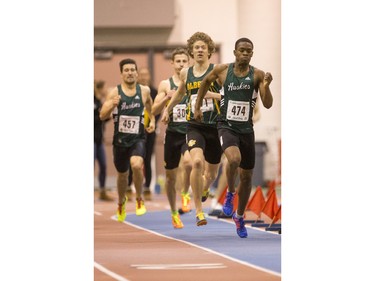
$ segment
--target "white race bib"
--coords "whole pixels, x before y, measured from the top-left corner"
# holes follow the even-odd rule
[[[177,104],[177,105],[173,107],[173,122],[186,122],[186,104]]]
[[[227,114],[226,116],[227,120],[239,121],[243,122],[247,122],[249,119],[250,108],[250,104],[249,102],[229,100],[227,110]]]
[[[133,134],[137,134],[139,133],[140,117],[138,116],[133,116],[121,115],[119,118],[119,132],[124,133]]]
[[[214,109],[213,100],[211,99],[203,99],[201,109],[202,113],[205,112],[209,111],[213,111]],[[197,99],[197,95],[192,95],[191,97],[191,101],[192,111],[194,114],[195,109],[196,99]]]

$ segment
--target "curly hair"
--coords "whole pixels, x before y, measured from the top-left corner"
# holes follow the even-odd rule
[[[211,56],[215,51],[215,44],[211,37],[205,33],[201,32],[195,32],[187,41],[187,46],[188,52],[191,58],[193,58],[193,44],[197,41],[202,41],[206,43],[208,47],[208,50],[209,54],[208,58],[212,57]]]

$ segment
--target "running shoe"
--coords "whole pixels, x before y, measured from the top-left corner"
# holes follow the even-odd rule
[[[125,209],[126,203],[128,200],[128,199],[125,195],[125,199],[123,203],[122,204],[118,204],[117,215],[117,219],[120,223],[121,222],[125,221],[126,217],[126,211]]]
[[[146,213],[146,209],[144,204],[144,200],[143,202],[142,198],[137,198],[136,201],[136,215],[139,216],[144,215]]]
[[[223,206],[223,213],[228,216],[231,216],[233,212],[233,202],[235,194],[234,192],[234,194],[228,191],[226,194],[225,200]]]
[[[181,195],[182,201],[182,211],[185,213],[190,212],[191,208],[190,201],[191,200],[190,195],[187,191],[187,193],[183,193],[182,191]]]
[[[196,225],[199,226],[205,225],[207,224],[207,220],[206,220],[203,212],[199,213],[196,217]]]
[[[179,229],[184,227],[184,226],[182,222],[178,213],[176,214],[174,214],[170,217],[172,217],[172,225],[173,223],[174,228]]]
[[[203,190],[203,193],[201,198],[201,202],[205,202],[207,199],[209,195],[209,190]]]
[[[244,218],[237,218],[236,213],[237,212],[234,212],[232,218],[236,225],[236,229],[237,233],[240,238],[246,238],[248,234],[247,235],[247,230],[245,226]]]

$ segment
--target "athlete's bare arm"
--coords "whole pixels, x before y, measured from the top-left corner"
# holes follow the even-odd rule
[[[254,76],[255,74],[256,83],[259,83],[259,91],[262,102],[264,106],[264,107],[268,109],[272,107],[273,101],[273,97],[271,91],[269,87],[273,79],[273,78],[270,72],[265,73],[261,70],[259,69],[255,69]]]
[[[172,95],[175,91],[173,91],[169,90],[170,87],[168,78],[165,80],[161,81],[158,88],[158,93],[156,97],[155,98],[152,108],[152,112],[155,116],[156,115],[160,114],[165,107],[167,102],[171,99]]]
[[[117,87],[114,87],[108,94],[105,101],[102,106],[100,113],[100,119],[103,120],[109,119],[114,108],[119,105],[120,99],[120,95],[119,95]]]
[[[185,68],[181,70],[180,77],[180,82],[177,90],[173,95],[170,101],[166,107],[161,118],[161,121],[166,124],[168,124],[169,120],[169,115],[175,105],[176,105],[181,101],[185,94],[185,85],[187,77],[187,72],[188,68]]]

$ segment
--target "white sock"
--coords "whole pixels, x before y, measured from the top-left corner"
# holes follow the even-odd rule
[[[236,217],[239,218],[243,218],[244,216],[245,215],[240,216],[240,214],[239,216],[236,210]]]

